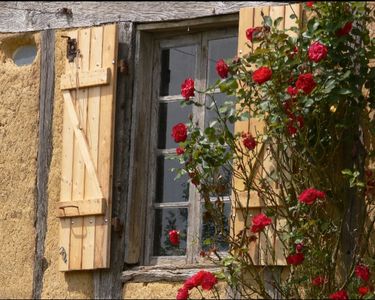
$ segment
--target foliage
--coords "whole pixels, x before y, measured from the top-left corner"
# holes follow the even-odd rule
[[[176,156],[182,166],[180,173],[187,173],[200,192],[216,233],[213,239],[225,240],[229,245],[229,253],[224,257],[215,250],[215,240],[206,254],[215,264],[223,266],[223,272],[216,276],[224,280],[240,295],[247,298],[256,295],[271,299],[270,286],[283,298],[311,298],[344,297],[348,294],[350,298],[373,297],[372,278],[365,280],[354,271],[359,265],[374,271],[375,251],[368,243],[374,226],[374,192],[366,186],[365,169],[373,157],[371,146],[363,141],[364,131],[371,136],[375,131],[375,120],[371,111],[375,106],[375,68],[369,66],[369,61],[375,58],[375,41],[370,38],[368,26],[373,20],[373,11],[363,2],[316,2],[303,7],[313,14],[306,23],[295,15],[289,17],[296,20],[296,27],[279,29],[282,17],[275,20],[263,15],[263,26],[248,29],[249,53],[230,62],[220,60],[217,73],[223,78],[204,91],[195,91],[206,95],[206,109],[214,111],[218,118],[203,130],[193,123],[187,124],[187,136],[178,144],[182,151]],[[266,233],[271,231],[284,250],[278,254],[287,265],[283,272],[269,271],[276,258],[272,242],[263,238],[261,252],[270,253],[265,267],[259,267],[252,249]],[[222,192],[229,184],[232,190],[232,201],[236,214],[231,214],[232,233],[224,229]],[[189,80],[189,94],[184,90],[185,99],[181,105],[204,105],[195,101],[191,89],[195,85]],[[227,101],[219,107],[211,93],[218,88],[229,97]],[[260,218],[252,207],[257,198],[267,207],[261,211],[266,214]],[[230,171],[233,178],[233,185],[223,180],[223,170]],[[272,282],[264,282],[265,271],[272,274]],[[235,228],[240,214],[244,228]],[[215,203],[209,200],[212,194],[218,195]],[[232,133],[229,128],[235,124],[236,132]],[[254,225],[254,215],[258,223]]]

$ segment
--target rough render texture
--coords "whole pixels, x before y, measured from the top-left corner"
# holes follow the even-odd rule
[[[34,226],[36,190],[36,169],[38,138],[39,75],[40,55],[39,50],[34,61],[31,65],[17,67],[11,58],[15,49],[24,44],[35,43],[39,49],[39,34],[11,35],[0,35],[0,188],[0,298],[30,298],[32,294],[33,264],[34,258],[35,232]]]
[[[45,257],[49,266],[44,273],[42,298],[83,299],[93,298],[93,293],[92,272],[61,272],[58,270],[59,254],[59,220],[56,213],[57,209],[57,204],[60,198],[60,184],[62,145],[63,113],[63,100],[60,88],[60,77],[64,73],[66,49],[66,39],[60,37],[65,33],[62,31],[56,31],[55,54],[55,93],[53,123],[53,148],[51,166],[49,175],[48,192],[48,205],[47,232],[45,244]]]
[[[123,293],[123,299],[175,299],[177,294],[178,289],[183,286],[183,282],[179,283],[158,282],[156,283],[128,283],[124,284]],[[217,286],[219,291],[220,297],[222,299],[227,299],[228,295],[226,291],[224,283],[220,282]],[[195,289],[190,292],[190,299],[200,299],[202,298],[198,291]],[[205,299],[211,299],[215,298],[211,291],[204,291],[203,295]]]

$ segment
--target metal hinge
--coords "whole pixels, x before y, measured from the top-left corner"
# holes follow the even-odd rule
[[[67,38],[67,58],[70,63],[73,62],[74,62],[75,57],[76,57],[78,52],[77,45],[77,40],[68,36],[62,36],[60,37]]]

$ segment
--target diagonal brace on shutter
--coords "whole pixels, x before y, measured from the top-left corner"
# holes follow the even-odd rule
[[[69,90],[64,90],[63,93],[64,101],[66,105],[67,110],[79,147],[83,159],[88,173],[91,177],[94,183],[95,188],[97,191],[97,198],[104,198],[102,190],[98,179],[97,172],[92,159],[90,153],[89,147],[85,136],[80,128],[78,118],[74,107],[73,100],[71,94]]]

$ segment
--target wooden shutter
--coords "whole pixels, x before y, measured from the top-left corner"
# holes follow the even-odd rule
[[[298,16],[301,16],[302,9],[300,4],[295,4],[290,6],[273,6],[240,9],[238,43],[238,56],[240,57],[248,53],[250,49],[245,45],[249,42],[246,37],[246,30],[251,27],[262,26],[263,19],[260,12],[271,17],[273,21],[279,17],[284,18],[278,28],[289,28],[296,25],[294,20],[289,17],[294,11]],[[255,265],[286,265],[285,257],[283,253],[284,249],[281,242],[275,233],[273,227],[269,226],[262,233],[258,234],[256,242],[252,242],[249,251]],[[235,228],[239,230],[243,229],[246,223],[249,225],[253,216],[262,212],[266,209],[268,204],[258,197],[255,192],[250,194],[250,203],[248,207],[250,212],[249,220],[244,220],[244,215],[238,205],[234,204],[236,216],[237,216]],[[257,136],[257,132],[262,132],[264,128],[264,123],[260,120],[252,119],[248,121],[237,122],[235,125],[235,132],[250,132],[253,136]],[[235,179],[234,184],[236,189],[245,192],[239,197],[243,207],[247,206],[247,193],[241,180]],[[272,161],[264,159],[266,151],[266,147],[263,143],[263,147],[260,152],[261,160],[263,160],[265,168],[270,170],[273,166]],[[285,220],[279,219],[273,219],[273,223],[277,228],[286,226]],[[254,178],[263,177],[260,168],[257,174]],[[272,247],[267,247],[267,245],[272,245]],[[255,162],[247,162],[251,164]],[[255,42],[254,46],[258,45]]]
[[[61,191],[57,214],[60,220],[59,252],[60,250],[59,267],[60,271],[85,270],[109,267],[111,212],[112,162],[113,154],[115,97],[117,54],[117,26],[112,24],[105,26],[74,30],[65,34],[68,46],[74,51],[74,41],[78,50],[74,59],[66,58],[65,73],[61,77],[61,87],[64,103],[63,138],[61,182]]]

